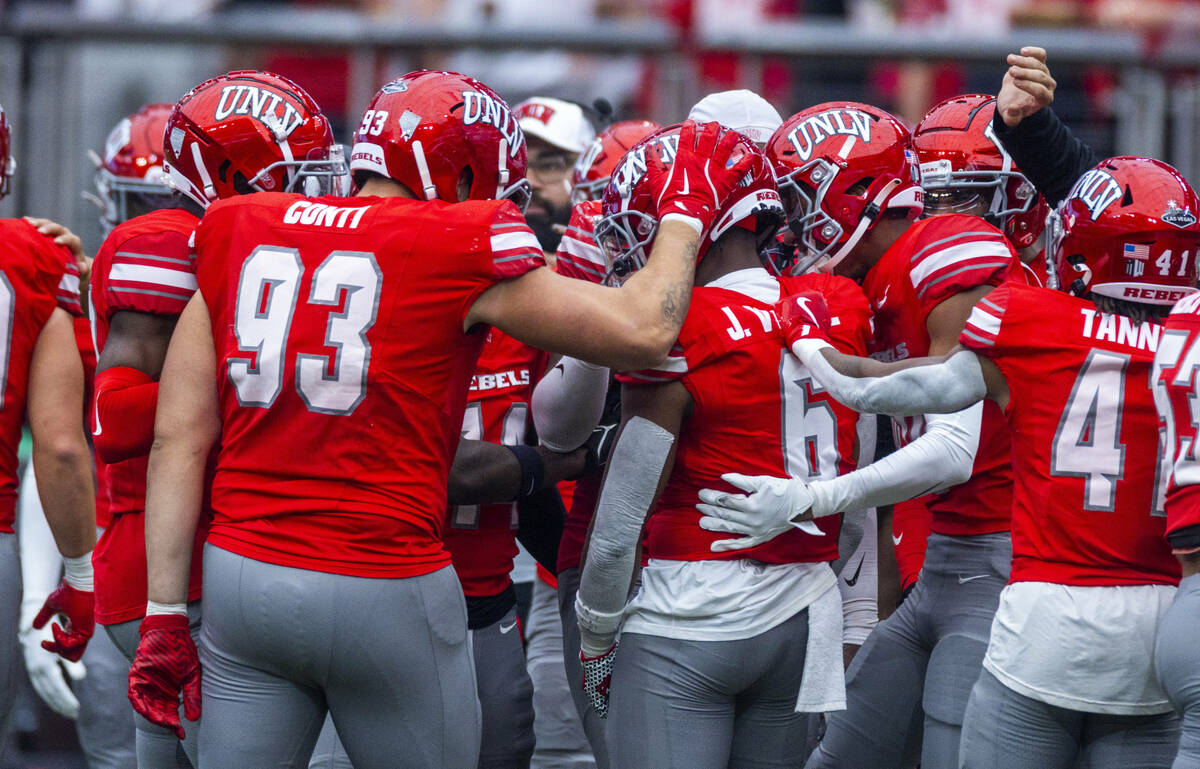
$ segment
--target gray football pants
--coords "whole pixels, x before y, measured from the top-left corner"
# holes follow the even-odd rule
[[[22,578],[20,568],[18,541],[14,533],[0,533],[0,699],[0,758],[2,758],[4,747],[7,741],[9,722],[15,700],[19,666],[23,664],[23,655],[18,637],[19,608],[22,597]]]
[[[115,645],[108,634],[97,628],[81,660],[86,667],[86,676],[71,686],[80,704],[76,728],[89,769],[130,769],[137,764],[135,748],[136,743],[135,714],[127,697],[129,662]]]
[[[582,687],[583,672],[579,659],[580,647],[580,635],[575,608],[575,602],[580,580],[580,568],[570,568],[557,574],[557,588],[560,614],[563,630],[563,650],[567,681],[577,711],[582,721],[583,728],[594,755],[597,769],[609,769],[610,763],[605,738],[605,720],[599,717]]]
[[[613,672],[608,723],[608,743],[612,769],[762,769],[800,766],[806,741],[806,714],[794,712],[806,655],[809,616],[806,609],[772,629],[751,638],[732,641],[689,641],[632,633],[622,634]]]
[[[912,592],[892,615],[876,627],[855,657],[847,672],[847,710],[830,714],[823,739],[805,765],[805,769],[898,769],[911,765],[904,760],[915,741],[912,731],[924,713],[921,769],[956,769],[964,714],[973,684],[979,676],[1000,594],[1007,581],[1011,565],[1011,542],[1007,532],[969,537],[930,535],[924,568]]]
[[[201,633],[204,726],[200,735],[200,769],[257,768],[296,769],[307,766],[327,711],[331,716],[355,769],[476,769],[480,738],[480,713],[467,637],[466,609],[461,587],[452,567],[408,579],[368,579],[280,566],[242,557],[208,544],[205,548],[205,617]]]
[[[972,690],[961,742],[960,769],[1152,769],[1168,769],[1175,754],[1179,733],[1179,719],[1174,712],[1144,716],[1106,715],[1070,710],[1029,698],[1006,687],[985,669]]]
[[[1158,631],[1155,653],[1155,667],[1158,679],[1181,717],[1181,731],[1178,751],[1171,769],[1200,769],[1200,575],[1193,575],[1182,580],[1173,602],[1161,621]]]
[[[487,627],[469,631],[482,716],[482,727],[479,763],[479,769],[527,769],[534,748],[532,686],[525,664],[525,656],[515,606],[499,621]],[[320,733],[308,769],[352,769],[352,765],[341,743],[331,720],[327,719]]]
[[[134,711],[133,717],[135,732],[135,746],[138,769],[190,769],[198,765],[197,754],[199,722],[186,721],[181,705],[179,718],[185,730],[185,741],[179,741],[173,732],[150,722]],[[139,627],[141,619],[103,626],[108,636],[127,661],[132,662],[140,640]],[[189,630],[193,640],[198,643],[202,616],[200,600],[188,603]],[[127,674],[122,692],[128,690]]]
[[[563,653],[563,623],[558,609],[556,591],[540,579],[535,579],[526,629],[526,647],[527,667],[533,686],[535,748],[531,763],[532,769],[591,769],[596,766],[591,749],[574,705]]]

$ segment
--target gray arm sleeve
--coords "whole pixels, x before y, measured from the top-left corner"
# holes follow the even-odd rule
[[[959,411],[987,396],[987,388],[976,353],[962,350],[940,364],[914,367],[876,378],[855,378],[842,375],[819,353],[806,356],[805,362],[816,380],[839,401],[861,413],[877,413],[895,416],[909,416],[932,413],[947,413]]]
[[[814,498],[812,510],[817,517],[841,511],[885,505],[944,490],[967,480],[971,477],[980,434],[983,404],[979,402],[954,414],[926,414],[926,430],[919,438],[876,462],[834,479],[813,481],[807,485]]]
[[[609,382],[609,369],[569,357],[564,357],[537,383],[531,398],[531,409],[534,424],[540,443],[551,451],[563,453],[572,451],[585,443],[602,416]]]
[[[654,498],[674,437],[670,432],[644,418],[635,417],[626,423],[614,449],[598,504],[576,599],[576,607],[583,651],[589,656],[601,655],[610,648],[620,626],[634,572],[637,549],[643,526]]]

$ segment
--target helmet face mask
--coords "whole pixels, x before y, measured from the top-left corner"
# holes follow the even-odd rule
[[[651,246],[657,233],[658,221],[652,215],[629,209],[601,219],[596,225],[595,236],[607,263],[607,273],[604,279],[605,285],[620,286],[635,271],[645,266]]]
[[[787,220],[784,226],[799,242],[802,248],[798,257],[785,268],[781,265],[776,266],[780,273],[797,275],[809,272],[831,257],[831,253],[841,240],[844,231],[842,225],[825,211],[822,204],[840,169],[834,164],[822,158],[815,158],[778,180],[781,197],[784,201]],[[815,188],[802,180],[806,177],[816,184]]]

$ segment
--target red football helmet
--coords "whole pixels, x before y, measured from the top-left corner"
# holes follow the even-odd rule
[[[1042,232],[1049,209],[1044,200],[1015,165],[994,134],[992,124],[996,101],[994,96],[974,94],[955,97],[933,107],[915,128],[912,142],[920,164],[922,185],[925,191],[925,215],[971,212],[982,202],[987,203],[983,215],[1004,231],[1015,248],[1023,249],[1033,244]]]
[[[260,71],[236,71],[202,82],[181,99],[170,114],[163,139],[164,169],[170,186],[205,207],[214,200],[254,191],[302,192],[309,196],[346,193],[348,178],[341,146],[335,143],[329,123],[311,97],[299,85],[279,75]]]
[[[89,155],[97,169],[94,178],[96,194],[84,193],[85,197],[101,207],[100,222],[106,233],[126,219],[155,209],[173,205],[174,197],[163,172],[163,139],[168,118],[174,104],[149,104],[120,121],[108,135],[103,158],[89,150]]]
[[[596,224],[595,235],[608,263],[606,282],[619,285],[632,273],[646,264],[658,227],[657,203],[668,181],[677,150],[681,125],[673,125],[655,132],[629,150],[616,168],[602,199],[602,217]],[[760,251],[773,239],[783,219],[784,212],[769,163],[760,149],[741,134],[729,162],[736,163],[748,153],[757,158],[745,176],[722,204],[712,225],[701,241],[696,262],[702,259],[709,247],[734,225],[741,225],[756,232]]]
[[[507,103],[487,85],[459,73],[422,70],[407,74],[386,84],[371,101],[355,134],[350,166],[352,172],[371,171],[398,181],[426,200],[458,201],[458,183],[464,172],[469,172],[470,186],[467,198],[477,200],[512,198],[523,211],[529,199],[529,186],[526,180],[526,148],[524,136]]]
[[[9,179],[15,172],[16,164],[11,152],[11,130],[2,105],[0,105],[0,199],[9,193]]]
[[[615,122],[599,134],[587,151],[580,155],[573,169],[571,199],[572,205],[587,200],[600,200],[616,166],[630,148],[661,128],[656,122],[643,120]]]
[[[804,250],[794,262],[778,266],[781,272],[799,274],[816,267],[828,273],[851,251],[887,208],[907,208],[913,220],[922,213],[923,197],[915,155],[911,152],[909,131],[892,115],[873,106],[851,102],[831,102],[807,108],[785,121],[768,142],[765,149],[777,177],[791,232],[798,238]]]
[[[1058,286],[1079,297],[1089,292],[1133,302],[1167,305],[1196,290],[1197,258],[1200,254],[1200,198],[1179,172],[1158,160],[1139,157],[1116,157],[1104,161],[1081,176],[1065,199],[1047,220],[1047,254],[1050,276],[1057,276]]]

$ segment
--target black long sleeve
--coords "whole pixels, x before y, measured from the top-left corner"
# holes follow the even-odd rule
[[[1102,160],[1092,148],[1076,137],[1048,106],[1011,127],[1005,125],[998,110],[993,117],[993,131],[1014,162],[1051,206],[1055,206],[1066,197],[1076,180]]]

